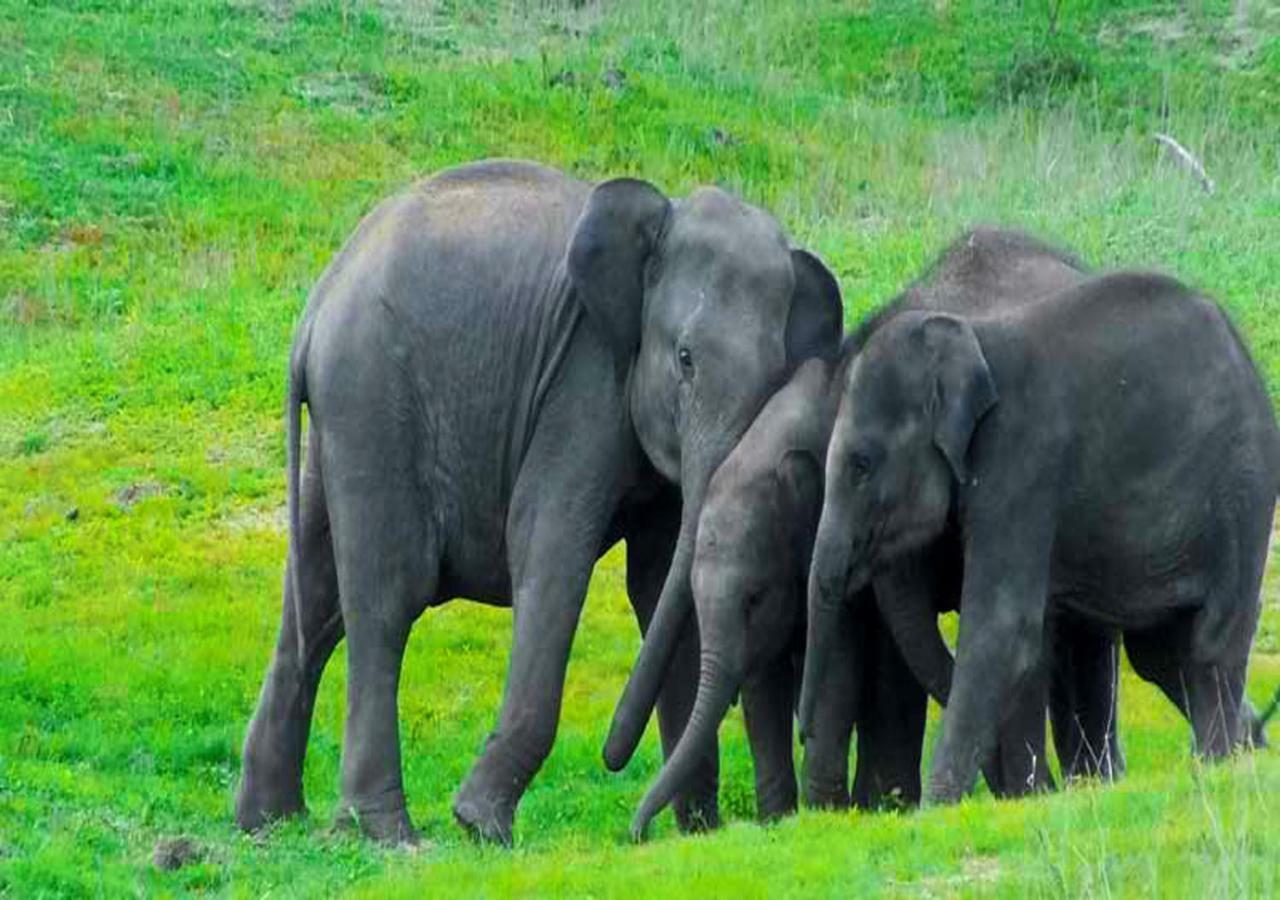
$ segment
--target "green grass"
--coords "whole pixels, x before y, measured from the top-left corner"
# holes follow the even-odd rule
[[[1220,298],[1243,328],[1273,392],[1280,394],[1280,14],[1262,2],[1102,3],[997,2],[730,2],[505,3],[470,1],[0,2],[0,614],[0,895],[161,893],[324,894],[351,887],[367,893],[669,893],[675,887],[727,893],[1275,894],[1280,852],[1274,827],[1280,760],[1270,752],[1202,773],[1188,755],[1189,731],[1151,687],[1125,675],[1121,721],[1131,772],[1123,785],[1001,805],[981,796],[954,808],[905,816],[805,815],[771,828],[753,826],[749,756],[737,717],[724,727],[722,807],[732,825],[714,836],[680,840],[666,814],[650,847],[628,846],[625,825],[659,759],[653,734],[625,774],[606,775],[598,757],[607,721],[639,641],[624,597],[621,547],[598,567],[574,649],[558,746],[521,806],[515,852],[473,848],[452,825],[448,804],[496,715],[509,641],[509,614],[461,603],[428,613],[416,629],[405,671],[402,712],[410,811],[429,841],[419,854],[388,853],[327,830],[336,799],[345,666],[338,654],[323,685],[306,770],[313,817],[256,840],[238,835],[229,815],[241,737],[274,639],[284,552],[281,403],[290,330],[311,283],[365,210],[418,175],[480,155],[533,156],[589,177],[640,173],[674,194],[713,180],[767,206],[839,273],[851,322],[893,293],[958,229],[977,220],[1021,225],[1071,245],[1097,265],[1163,267]],[[1249,692],[1260,701],[1280,684],[1280,570],[1270,574]],[[148,863],[156,839],[191,834],[207,851],[203,863],[165,874]],[[1219,188],[1209,197],[1149,137],[1169,131],[1201,157]]]

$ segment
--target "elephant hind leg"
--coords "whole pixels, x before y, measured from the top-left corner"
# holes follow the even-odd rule
[[[1273,520],[1274,497],[1248,493],[1244,501],[1222,507],[1221,526],[1212,537],[1215,549],[1209,590],[1198,609],[1175,616],[1168,624],[1151,630],[1124,634],[1131,663],[1141,676],[1155,682],[1192,724],[1196,753],[1211,759],[1227,755],[1248,742],[1253,722],[1243,695],[1248,658],[1260,611],[1260,594]]]
[[[408,816],[403,781],[398,714],[398,693],[403,659],[412,625],[427,605],[436,599],[440,566],[437,533],[429,527],[409,454],[391,449],[407,447],[408,442],[389,439],[378,446],[346,433],[335,439],[326,434],[325,466],[341,607],[348,661],[346,718],[343,747],[339,825],[353,825],[370,838],[388,844],[411,843],[417,839]],[[367,431],[388,434],[375,423]]]
[[[275,652],[263,684],[258,704],[247,734],[242,756],[242,777],[236,800],[236,820],[244,830],[255,830],[272,820],[304,813],[303,766],[316,693],[324,667],[344,632],[339,608],[337,579],[323,487],[314,440],[302,486],[299,534],[290,537],[296,544],[284,581],[282,617]]]
[[[1189,642],[1190,622],[1184,618],[1172,625],[1125,634],[1125,644],[1130,661],[1138,675],[1159,687],[1192,725],[1195,751],[1211,759],[1227,755],[1242,742],[1241,721],[1245,668],[1244,658],[1235,664],[1199,661],[1190,653]]]

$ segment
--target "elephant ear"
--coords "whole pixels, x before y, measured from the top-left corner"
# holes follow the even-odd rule
[[[922,328],[924,342],[929,351],[934,382],[930,405],[934,443],[946,458],[957,480],[963,484],[967,479],[966,455],[973,433],[982,417],[998,403],[998,394],[983,351],[971,326],[962,319],[951,315],[935,314],[925,319]]]
[[[808,358],[818,357],[830,361],[839,354],[843,325],[843,310],[840,289],[834,276],[816,256],[804,250],[794,248],[791,252],[794,281],[792,301],[787,323],[785,339],[788,365],[793,368]]]
[[[671,202],[649,182],[628,178],[620,178],[602,183],[593,189],[575,227],[567,252],[567,269],[578,297],[617,355],[619,370],[625,372],[640,344],[646,265],[655,251],[671,209]]]
[[[807,576],[808,562],[811,557],[823,500],[823,462],[807,449],[792,448],[784,452],[776,468],[776,476],[779,483],[783,519],[790,532],[799,559],[803,561],[803,569]]]

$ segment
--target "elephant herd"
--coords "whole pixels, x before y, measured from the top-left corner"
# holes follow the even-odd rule
[[[640,179],[589,184],[533,163],[489,160],[443,172],[382,203],[361,224],[313,289],[293,340],[287,402],[289,546],[279,638],[245,742],[235,817],[246,830],[305,810],[301,775],[317,688],[328,657],[345,636],[349,667],[339,815],[379,842],[414,841],[403,787],[397,704],[401,665],[411,626],[426,609],[458,597],[513,608],[514,636],[499,719],[453,803],[456,820],[478,839],[510,844],[517,803],[554,744],[571,644],[595,561],[620,539],[627,542],[627,592],[645,639],[606,739],[606,766],[626,765],[655,706],[666,762],[632,822],[637,838],[668,803],[684,831],[717,825],[718,724],[741,695],[762,819],[812,806],[948,803],[965,795],[981,772],[998,796],[1050,788],[1045,739],[1047,716],[1064,776],[1117,777],[1125,767],[1116,725],[1120,642],[1138,674],[1159,687],[1190,721],[1197,752],[1216,758],[1261,737],[1262,725],[1243,695],[1280,472],[1280,440],[1268,395],[1241,339],[1216,303],[1164,275],[1091,272],[1077,259],[1018,232],[978,228],[958,238],[917,281],[846,337],[838,282],[817,257],[794,247],[771,215],[713,187],[674,200]],[[920,780],[927,697],[947,707],[926,785]],[[955,660],[938,630],[939,612],[960,610]],[[799,789],[792,752],[796,723],[805,751]],[[850,790],[849,745],[857,734],[856,769]]]

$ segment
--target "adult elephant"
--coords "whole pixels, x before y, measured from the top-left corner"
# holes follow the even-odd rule
[[[304,809],[301,768],[321,669],[345,632],[348,656],[348,700],[342,764],[342,809],[368,836],[389,842],[413,840],[402,781],[397,702],[401,662],[411,626],[424,610],[458,596],[514,608],[514,636],[500,718],[453,804],[457,820],[478,837],[509,844],[517,801],[551,749],[558,722],[567,659],[593,563],[617,539],[629,541],[628,589],[643,629],[661,593],[686,593],[697,518],[709,478],[790,367],[840,328],[840,298],[834,278],[814,256],[791,247],[773,218],[717,189],[706,188],[675,202],[646,182],[622,178],[594,186],[529,162],[489,161],[446,171],[385,202],[365,219],[313,290],[291,353],[288,410],[290,547],[278,644],[246,739],[236,815],[246,830]],[[681,629],[679,658],[661,708],[664,746],[672,747],[691,706],[697,667],[696,632]],[[716,824],[716,757],[708,753],[681,809],[682,825]],[[311,415],[305,468],[299,459],[301,403]]]
[[[727,485],[743,481],[743,467],[760,469],[759,486],[742,494],[774,493],[777,497],[751,501],[787,509],[789,487],[776,484],[772,459],[764,458],[779,445],[795,445],[787,471],[796,472],[797,461],[816,454],[820,469],[840,390],[864,345],[877,330],[903,312],[922,309],[985,312],[1028,305],[1087,277],[1085,266],[1075,257],[1014,229],[975,228],[955,239],[922,275],[848,337],[831,377],[829,401],[776,399],[789,412],[752,427],[761,450],[739,446],[737,472],[717,477]],[[1112,777],[1124,768],[1115,728],[1115,695],[1118,647],[1113,630],[1065,621],[1054,633],[1055,657],[1066,664],[1054,668],[1052,686],[1054,737],[1068,777],[1096,772]],[[939,701],[946,704],[954,662],[937,626],[937,613],[957,606],[962,575],[956,535],[951,540],[881,572],[873,592],[877,601],[895,610],[886,620],[916,679]],[[759,521],[722,499],[717,508],[731,512],[703,525],[708,531],[698,544],[719,544],[722,561],[719,578],[706,576],[699,617],[737,622],[746,596],[734,596],[731,583],[740,578],[783,595],[792,587],[790,572],[808,576],[808,557],[795,567],[779,549],[765,562],[758,558],[769,539],[784,549],[795,541],[779,535],[788,518],[776,512]],[[703,646],[702,681],[708,703],[693,719],[701,726],[678,765],[670,765],[645,806],[650,813],[693,773],[692,765],[707,746],[713,746],[722,705],[760,659],[759,650],[746,654],[746,628],[725,629],[720,645]],[[1047,671],[1010,708],[1009,735],[1034,735],[1039,725],[1039,738],[1002,740],[987,769],[994,792],[1012,795],[1051,785],[1042,742]],[[616,714],[605,751],[606,763],[616,770],[630,759],[661,686],[662,665],[674,651],[675,641],[651,628]],[[818,746],[849,739],[843,713],[814,715]],[[756,546],[755,555],[733,551],[734,541]],[[843,645],[834,635],[848,632],[845,625],[832,623],[832,646]],[[658,617],[684,615],[684,609],[659,609]],[[790,608],[778,596],[764,607]],[[911,798],[911,783],[893,775]],[[714,538],[716,531],[737,536],[732,540]],[[792,422],[803,407],[804,427]],[[864,606],[872,592],[859,592]],[[783,629],[770,629],[776,640]],[[817,506],[810,527],[816,527]]]

